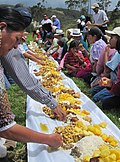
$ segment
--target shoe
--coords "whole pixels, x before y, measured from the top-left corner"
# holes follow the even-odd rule
[[[7,154],[5,157],[1,158],[0,157],[0,162],[9,162]]]
[[[10,151],[14,150],[15,146],[16,148],[16,143],[18,143],[12,140],[9,140],[7,139],[4,145],[5,147],[6,145],[7,150]]]

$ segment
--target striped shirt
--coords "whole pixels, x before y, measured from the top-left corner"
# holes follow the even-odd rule
[[[52,109],[53,109],[57,106],[57,102],[56,101],[52,96],[50,92],[51,91],[49,91],[43,87],[41,83],[31,74],[30,74],[28,66],[24,59],[24,56],[20,53],[18,49],[12,49],[7,55],[1,58],[2,63],[4,67],[9,73],[14,80],[24,92],[26,92],[30,97],[39,102],[43,104],[45,104]]]
[[[66,56],[65,55],[64,66],[70,72],[70,71],[72,72],[71,69],[67,68],[66,65],[69,65],[73,67],[78,68],[81,66],[82,63],[81,62],[80,59],[84,60],[84,58],[82,54],[80,51],[77,53],[77,55],[73,54],[72,52],[67,52]],[[79,59],[79,58],[81,58]]]

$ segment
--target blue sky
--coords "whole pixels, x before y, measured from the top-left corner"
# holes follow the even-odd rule
[[[22,3],[26,5],[27,6],[31,6],[35,5],[40,1],[38,0],[0,0],[0,4],[13,4],[14,5],[18,3]],[[47,1],[46,6],[54,8],[57,7],[61,7],[65,8],[65,0],[45,0]],[[112,0],[112,3],[110,8],[108,9],[110,10],[114,9],[118,1],[119,0]],[[91,4],[95,2],[99,2],[98,1],[94,0],[91,0]]]

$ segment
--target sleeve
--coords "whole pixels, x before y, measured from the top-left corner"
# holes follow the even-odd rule
[[[115,95],[120,96],[120,65],[119,63],[118,68],[117,81],[116,82],[112,82],[112,86],[110,90],[110,92],[114,94]]]
[[[20,87],[23,91],[27,93],[30,97],[39,102],[43,104],[45,104],[52,109],[53,109],[57,106],[57,102],[56,101],[52,96],[48,90],[44,88],[40,82],[31,74],[30,73],[27,64],[24,59],[22,55],[17,49],[14,49],[10,51],[9,54],[3,57],[2,58],[2,63],[4,67],[9,73],[14,80]]]
[[[5,89],[4,76],[3,69],[1,65],[0,66],[0,131],[4,131],[11,127],[15,125],[16,123],[14,120],[15,116],[10,110],[10,105],[9,105],[7,93]]]
[[[21,52],[23,54],[26,52],[24,48],[23,49],[23,45],[19,44],[18,47],[19,52]]]
[[[106,13],[103,9],[103,20],[106,21],[108,20],[108,18]]]
[[[93,60],[98,60],[100,54],[99,53],[99,49],[95,46],[97,45],[93,45],[91,50],[90,53]]]
[[[108,67],[113,71],[115,70],[120,62],[120,54],[117,52],[116,52],[110,61],[107,62],[106,65]]]
[[[68,52],[65,56],[64,61],[64,67],[66,67],[66,64],[69,64],[69,54]]]
[[[58,20],[54,21],[54,26],[57,26],[58,25],[58,21],[56,21]]]
[[[67,54],[68,53],[66,53],[60,62],[60,63],[59,67],[62,68],[64,67],[64,61]]]
[[[105,60],[104,62],[105,54],[105,50],[104,48],[101,52],[101,53],[96,66],[96,71],[99,76],[101,73],[103,73],[104,69],[104,64]]]

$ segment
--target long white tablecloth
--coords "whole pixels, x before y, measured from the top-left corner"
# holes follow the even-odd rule
[[[80,92],[81,95],[80,100],[82,101],[81,108],[88,110],[92,119],[92,123],[96,123],[96,124],[104,121],[108,123],[107,128],[102,131],[105,132],[105,133],[113,136],[120,142],[120,131],[112,121],[100,110],[98,106],[83,93],[80,90],[72,80],[64,75],[62,72],[61,75],[63,78],[63,83],[67,86],[75,90],[75,92]],[[40,128],[40,123],[42,123],[47,124],[48,128],[48,133],[52,133],[55,127],[64,124],[63,122],[55,120],[50,119],[47,115],[46,116],[42,110],[43,105],[37,102],[31,98],[32,97],[27,96],[27,102],[26,121],[26,126],[36,131],[41,132],[43,131]],[[73,157],[69,155],[69,152],[61,150],[59,150],[49,151],[48,146],[43,144],[37,144],[29,143],[28,145],[27,143],[28,161],[29,162],[74,162],[74,158]],[[37,69],[37,67],[35,63],[31,62],[30,65],[30,72],[33,73],[33,69]]]

